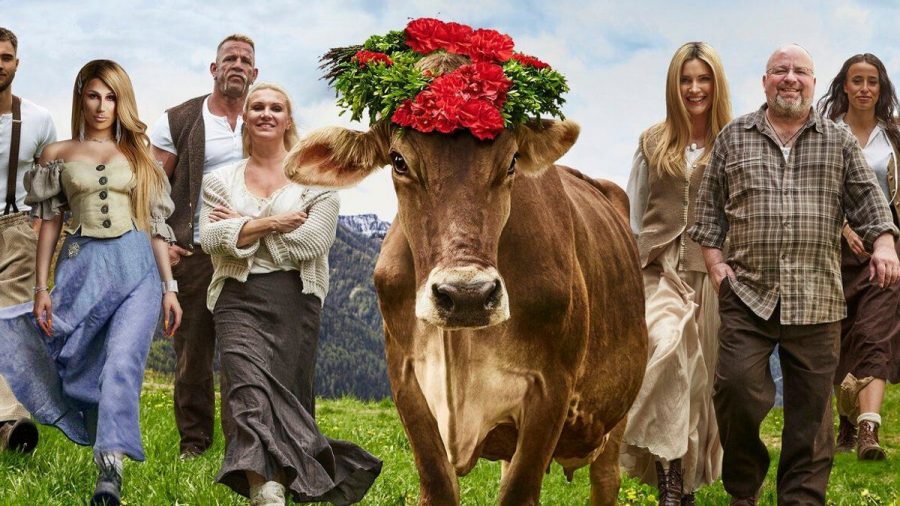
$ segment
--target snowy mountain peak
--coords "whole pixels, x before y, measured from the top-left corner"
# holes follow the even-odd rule
[[[384,238],[390,226],[389,222],[379,220],[376,214],[364,214],[360,215],[339,216],[339,223],[349,229],[370,238],[374,237],[380,239]]]

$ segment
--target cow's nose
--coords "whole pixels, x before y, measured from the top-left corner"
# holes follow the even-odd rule
[[[436,305],[449,316],[460,316],[470,313],[477,313],[492,309],[498,303],[502,290],[502,284],[499,280],[465,284],[443,283],[431,285],[435,299]]]

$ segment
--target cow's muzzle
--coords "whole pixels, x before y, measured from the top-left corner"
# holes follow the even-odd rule
[[[454,268],[437,268],[432,271],[424,284],[418,291],[416,302],[416,317],[443,328],[481,328],[501,323],[509,318],[509,306],[507,293],[502,279],[495,268],[463,267]]]

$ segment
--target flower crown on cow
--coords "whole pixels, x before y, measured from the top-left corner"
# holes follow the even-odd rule
[[[466,25],[429,18],[421,18],[410,21],[404,30],[370,37],[363,45],[332,49],[322,57],[324,76],[335,88],[342,113],[350,109],[354,122],[359,120],[367,108],[371,124],[385,117],[398,125],[422,132],[451,133],[460,129],[467,129],[480,140],[495,138],[502,130],[539,118],[541,113],[565,119],[560,109],[564,102],[562,94],[569,90],[565,78],[545,63],[534,57],[515,52],[512,37],[490,29],[473,29]],[[440,75],[429,69],[420,69],[417,63],[428,55],[441,51],[467,58],[467,64]]]

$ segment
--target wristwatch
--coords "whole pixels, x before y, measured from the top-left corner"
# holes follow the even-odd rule
[[[165,281],[161,282],[163,295],[168,292],[173,292],[178,293],[178,285],[177,280],[173,280]]]

